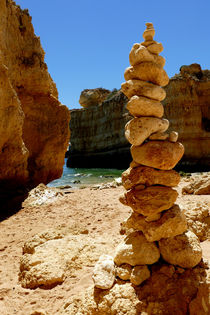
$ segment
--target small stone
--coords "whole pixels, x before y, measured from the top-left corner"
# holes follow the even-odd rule
[[[146,23],[147,28],[146,29],[143,34],[143,38],[146,40],[153,40],[153,38],[155,34],[155,30],[152,23]]]
[[[177,142],[173,143],[168,141],[148,141],[148,142],[140,146],[132,146],[131,149],[131,154],[134,161],[140,164],[152,167],[163,170],[169,170],[173,168],[179,161],[182,157],[184,153],[184,147],[181,143]]]
[[[154,43],[152,44],[147,47],[148,51],[154,54],[158,54],[162,52],[163,50],[163,45],[160,43]]]
[[[135,43],[132,48],[129,55],[129,59],[131,66],[137,65],[138,64],[142,62],[149,61],[153,62],[159,66],[163,68],[165,64],[165,58],[164,58],[161,56],[155,55],[149,52],[147,48],[144,46],[138,43]]]
[[[169,134],[162,132],[155,132],[157,133],[153,133],[149,138],[149,140],[164,140],[168,139],[169,135]]]
[[[131,265],[127,264],[122,264],[122,265],[117,267],[116,270],[116,274],[120,279],[125,280],[129,280],[131,275],[132,269]]]
[[[159,131],[165,131],[167,130],[169,126],[169,122],[167,119],[163,119],[152,117],[141,117],[139,118],[134,118],[127,123],[125,127],[125,136],[130,143],[136,146],[140,145],[153,133]]]
[[[172,206],[176,200],[178,195],[177,191],[169,187],[159,186],[151,186],[141,190],[137,190],[134,188],[126,192],[124,195],[125,198],[122,203],[129,206],[136,212],[145,216],[150,216],[163,211],[172,207]]]
[[[144,281],[150,277],[150,272],[147,266],[145,265],[143,266],[135,266],[132,270],[132,271],[130,279],[131,283],[137,286],[139,285]]]
[[[178,132],[172,131],[169,136],[169,141],[174,142],[176,142],[178,139]]]
[[[148,242],[144,236],[142,232],[133,232],[128,235],[121,244],[118,245],[114,259],[114,260],[117,265],[121,265],[126,263],[132,265],[132,266],[141,265],[152,264],[158,261],[160,256],[159,251],[155,243]]]
[[[131,98],[127,104],[126,107],[130,113],[132,115],[135,117],[144,116],[149,117],[153,116],[159,118],[160,118],[163,116],[164,110],[163,106],[160,102],[160,101],[153,100],[146,97],[134,95]]]
[[[115,267],[114,262],[112,257],[108,255],[101,255],[99,259],[94,268],[92,277],[94,282],[95,287],[103,289],[108,289],[112,287],[114,283],[115,279]]]
[[[131,169],[132,168],[135,168],[139,166],[139,164],[134,161],[133,160],[130,164]]]
[[[177,235],[181,234],[187,230],[187,222],[185,217],[181,211],[178,205],[174,205],[173,207],[163,213],[160,219],[150,222],[146,221],[145,217],[134,212],[127,220],[123,222],[123,228],[128,229],[132,228],[133,229],[142,231],[144,235],[149,242],[159,241],[160,239],[165,238],[173,237]]]
[[[160,170],[150,167],[138,165],[134,168],[129,167],[127,170],[122,173],[122,183],[125,189],[128,190],[134,187],[135,186],[140,184],[148,186],[157,185],[161,185],[166,186],[173,187],[178,185],[180,181],[180,174],[173,170]]]
[[[196,235],[192,232],[191,231],[187,231],[181,235],[165,239],[161,239],[159,242],[159,246],[161,254],[164,260],[171,264],[181,266],[179,267],[186,268],[192,268],[196,266],[201,260],[202,256],[202,251],[199,240]]]
[[[122,83],[121,88],[122,88],[122,92],[130,99],[131,97],[135,95],[140,96],[144,96],[158,101],[162,101],[166,96],[166,93],[164,89],[157,85],[147,82],[140,80],[129,80],[126,82]]]
[[[151,222],[159,220],[161,217],[161,213],[157,213],[155,214],[154,214],[150,216],[144,217],[146,222]]]
[[[163,68],[156,64],[152,62],[146,61],[148,62],[143,62],[139,64],[129,67],[125,70],[124,77],[126,81],[134,79],[136,79],[151,82],[157,85],[161,86],[165,86],[169,83],[169,78],[167,74]]]

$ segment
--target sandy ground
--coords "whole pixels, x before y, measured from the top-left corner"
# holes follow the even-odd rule
[[[59,310],[65,303],[71,295],[76,295],[92,284],[91,274],[93,265],[86,266],[78,270],[76,277],[68,278],[60,285],[58,285],[51,289],[43,289],[39,288],[32,290],[22,288],[18,280],[19,266],[19,262],[22,255],[22,247],[25,242],[36,234],[48,229],[55,229],[59,226],[66,227],[71,227],[88,230],[88,236],[96,238],[103,237],[104,241],[108,246],[109,252],[106,254],[113,254],[113,249],[123,236],[119,234],[120,224],[128,215],[131,211],[130,208],[123,206],[118,200],[119,196],[123,191],[123,187],[95,190],[88,188],[74,190],[70,189],[66,192],[65,196],[55,199],[51,203],[39,206],[29,207],[25,207],[15,214],[0,223],[0,315],[11,315],[16,314],[20,315],[41,314],[34,312],[41,309],[47,311],[43,314],[59,314]],[[176,203],[183,203],[193,201],[210,202],[210,196],[181,195],[180,191],[182,186],[186,183],[182,180],[179,190],[179,197]],[[209,241],[202,242],[203,253],[203,257],[210,259],[210,250]]]

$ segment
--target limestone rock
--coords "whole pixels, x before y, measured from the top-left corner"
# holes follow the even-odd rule
[[[173,207],[166,211],[162,213],[161,218],[155,221],[149,222],[145,221],[145,217],[134,212],[133,212],[127,220],[122,223],[122,228],[138,230],[142,231],[144,235],[149,242],[159,241],[160,239],[165,238],[173,237],[180,234],[184,233],[187,229],[187,221],[185,217],[181,211],[178,205],[174,205]]]
[[[131,154],[133,158],[134,161],[140,164],[156,168],[163,170],[169,170],[173,168],[179,161],[182,157],[184,153],[184,148],[182,144],[178,142],[174,143],[167,141],[150,141],[140,146],[132,146],[131,149]]]
[[[86,89],[81,92],[79,102],[82,107],[87,108],[94,106],[100,105],[107,97],[111,92],[112,91],[105,89],[101,88],[97,88],[95,89]]]
[[[0,80],[5,81],[1,85],[1,99],[0,103],[1,111],[1,119],[4,130],[0,130],[1,134],[0,149],[0,162],[1,168],[0,173],[5,175],[1,178],[8,190],[12,187],[24,187],[28,186],[33,187],[42,182],[45,184],[61,176],[63,170],[64,158],[69,140],[69,110],[58,101],[58,94],[56,86],[48,72],[46,63],[44,61],[44,52],[41,46],[39,37],[35,36],[30,16],[27,10],[23,10],[11,0],[3,0],[0,4],[0,10],[1,14],[0,25],[1,34],[0,39]],[[8,70],[1,70],[6,66]]]
[[[182,161],[185,165],[194,166],[198,167],[202,165],[204,169],[209,167],[210,159],[209,160],[210,152],[210,115],[209,111],[210,105],[210,70],[201,70],[200,65],[196,64],[181,67],[181,72],[172,77],[169,83],[165,88],[167,95],[166,99],[163,102],[165,112],[165,116],[170,122],[169,132],[175,130],[179,131],[179,141],[185,146],[185,152]]]
[[[156,64],[161,67],[164,67],[165,63],[165,58],[164,58],[161,56],[155,55],[149,52],[147,48],[144,46],[138,43],[135,43],[132,48],[129,55],[129,59],[131,66],[137,65],[138,64],[142,62],[152,62]]]
[[[150,264],[157,262],[160,256],[159,251],[155,244],[155,243],[148,242],[144,236],[141,232],[133,232],[126,237],[122,243],[117,246],[115,255],[114,260],[117,265],[121,265],[126,263],[132,265],[132,266]]]
[[[178,140],[178,133],[174,131],[172,131],[173,132],[170,132],[169,139],[170,140],[168,141],[175,142]]]
[[[146,265],[144,266],[135,266],[132,270],[132,271],[130,279],[131,283],[137,286],[141,284],[144,281],[150,277],[150,272],[147,266]]]
[[[154,54],[158,54],[162,52],[163,51],[163,47],[161,43],[154,43],[152,44],[147,47],[148,51]]]
[[[109,289],[113,286],[115,279],[115,267],[114,262],[112,257],[108,255],[101,255],[99,259],[94,268],[92,277],[94,282],[95,287],[103,289]]]
[[[187,185],[183,187],[182,192],[184,194],[206,195],[210,195],[210,173],[208,172],[198,176],[195,175],[191,177],[190,178],[190,183]]]
[[[152,23],[146,23],[147,28],[146,29],[143,34],[143,38],[146,40],[144,41],[153,40],[153,38],[155,34],[155,30]]]
[[[155,116],[153,117],[161,118],[163,115],[164,109],[162,104],[158,101],[150,99],[149,98],[135,95],[131,97],[131,98],[127,104],[127,106],[126,106],[131,115],[135,116],[133,117],[150,116]]]
[[[125,136],[130,143],[136,146],[141,145],[152,133],[160,131],[165,131],[167,130],[169,125],[169,121],[165,119],[163,119],[152,117],[140,117],[138,118],[134,118],[127,123],[125,127]]]
[[[188,231],[184,233],[184,234],[173,237],[166,239],[161,239],[159,242],[159,248],[162,256],[164,260],[171,264],[181,266],[179,267],[186,268],[192,268],[196,266],[200,261],[202,257],[202,251],[200,245],[199,239],[197,237],[193,232],[189,231]]]
[[[81,314],[96,315],[103,314],[116,315],[159,314],[175,314],[184,315],[189,313],[189,311],[198,310],[197,312],[190,315],[200,315],[199,310],[203,311],[202,301],[201,297],[204,297],[204,308],[208,303],[208,292],[207,288],[209,281],[207,284],[207,271],[199,266],[192,269],[183,270],[183,274],[179,274],[174,266],[170,265],[157,265],[151,266],[151,276],[143,283],[139,286],[134,286],[130,283],[117,283],[109,290],[103,290],[90,288],[78,295],[70,297],[61,310],[59,314],[66,315],[77,315]],[[195,299],[198,291],[198,299],[189,307],[190,303]],[[203,281],[205,288],[199,290]],[[203,315],[209,313],[200,313]]]
[[[210,228],[209,230],[210,222],[210,203],[205,202],[197,202],[189,201],[187,204],[183,205],[183,210],[185,214],[187,221],[189,231],[190,230],[198,237],[201,242],[206,240],[209,239],[210,241]]]
[[[149,138],[149,140],[166,140],[170,137],[169,136],[167,133],[161,132],[155,132],[157,133],[153,133]]]
[[[164,86],[168,84],[169,80],[168,76],[164,69],[158,65],[152,62],[142,62],[142,63],[129,67],[125,70],[124,77],[126,81],[130,80],[137,79],[154,83],[155,84],[160,86]]]
[[[121,88],[124,94],[129,98],[130,98],[135,95],[147,97],[158,101],[162,101],[165,98],[166,94],[164,89],[159,86],[156,85],[151,83],[139,80],[128,80],[127,82],[123,83],[122,82]]]
[[[151,186],[141,190],[137,190],[134,188],[130,190],[125,193],[125,204],[129,206],[136,212],[145,216],[150,216],[163,211],[172,207],[172,206],[176,200],[178,195],[177,191],[169,187],[159,186]]]
[[[132,269],[131,265],[127,264],[121,264],[123,265],[117,266],[116,270],[116,274],[120,279],[125,280],[129,280],[131,275]]]
[[[145,166],[140,166],[136,165],[135,169],[130,167],[125,171],[122,174],[122,183],[125,189],[128,190],[135,186],[139,184],[142,184],[147,186],[158,185],[173,187],[178,185],[180,181],[180,174],[173,170],[160,170]]]

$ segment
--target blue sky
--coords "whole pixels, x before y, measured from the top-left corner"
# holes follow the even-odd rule
[[[42,45],[46,53],[45,59],[50,73],[57,86],[59,94],[59,100],[71,109],[80,108],[79,97],[82,90],[88,88],[104,87],[108,89],[119,88],[124,79],[123,75],[125,68],[129,65],[128,56],[133,43],[142,41],[142,34],[145,28],[145,22],[152,22],[156,30],[155,40],[163,43],[164,51],[160,54],[166,58],[166,64],[165,69],[170,77],[179,72],[180,65],[188,65],[195,62],[201,64],[203,69],[210,69],[210,25],[209,20],[210,0],[178,0],[174,1],[164,0],[137,0],[61,0],[15,0],[23,9],[28,8],[31,16],[36,35],[40,36]]]

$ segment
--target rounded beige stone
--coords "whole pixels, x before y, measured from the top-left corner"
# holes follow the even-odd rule
[[[174,205],[168,210],[164,211],[159,219],[151,222],[147,222],[145,217],[134,212],[130,216],[130,217],[122,223],[122,228],[127,229],[132,229],[142,231],[147,240],[150,242],[158,241],[164,238],[174,237],[183,233],[187,230],[187,221],[184,214],[180,209],[178,205]]]
[[[134,169],[130,167],[122,173],[122,183],[125,189],[128,190],[132,188],[137,185],[142,184],[147,186],[158,185],[173,187],[178,185],[180,181],[180,174],[173,170],[160,170],[145,166],[138,166]]]
[[[164,86],[168,84],[169,80],[169,78],[167,74],[164,69],[153,62],[142,62],[142,63],[129,67],[125,70],[124,76],[126,81],[134,79],[137,79],[145,81],[151,82],[160,86]]]
[[[117,267],[116,270],[116,274],[120,279],[125,280],[129,280],[131,275],[132,269],[131,265],[127,264],[123,264],[123,265]]]
[[[138,43],[135,43],[132,48],[129,55],[129,61],[132,67],[133,66],[143,62],[148,61],[153,62],[162,68],[164,67],[165,63],[165,58],[161,56],[160,56],[150,53],[146,47]]]
[[[178,132],[172,131],[169,136],[169,141],[173,142],[177,142],[178,138]]]
[[[202,251],[198,237],[192,232],[188,231],[180,235],[166,239],[161,239],[159,242],[159,246],[161,253],[162,256],[165,261],[173,265],[177,265],[183,268],[192,268],[196,266],[201,260],[202,256]]]
[[[126,82],[121,84],[121,88],[123,93],[130,99],[131,97],[135,95],[140,96],[144,96],[150,98],[154,100],[161,101],[166,97],[166,93],[164,89],[157,85],[147,82],[140,80],[130,80]]]
[[[152,117],[141,117],[137,118],[134,118],[127,123],[125,127],[125,136],[128,141],[133,145],[137,146],[142,144],[152,133],[159,131],[165,131],[167,130],[169,126],[169,122],[167,119],[163,119]]]
[[[150,216],[168,209],[172,207],[176,200],[178,196],[178,195],[177,191],[169,187],[161,186],[151,186],[141,190],[137,190],[134,188],[126,192],[125,191],[124,197],[125,196],[124,204],[131,207],[134,211],[145,216]]]
[[[132,116],[133,115],[134,117],[145,116],[149,117],[153,116],[159,118],[161,118],[162,117],[164,113],[164,109],[162,104],[160,102],[146,97],[134,95],[131,98],[128,102],[126,106],[126,107]]]
[[[147,47],[148,51],[154,54],[158,54],[162,52],[163,50],[163,45],[160,43],[154,43],[152,44]]]
[[[145,265],[143,266],[135,266],[132,270],[132,272],[130,278],[131,283],[137,286],[141,284],[144,281],[150,277],[150,272],[147,266]]]
[[[156,44],[157,42],[153,40],[146,40],[146,41],[139,43],[142,45],[146,47],[147,47],[153,44]]]
[[[149,242],[147,241],[142,232],[133,232],[128,235],[121,244],[120,243],[116,249],[114,260],[117,265],[128,264],[132,266],[141,265],[152,264],[158,261],[160,256],[159,250],[156,245],[155,243]]]
[[[114,262],[112,256],[106,255],[101,255],[94,268],[92,278],[94,282],[94,286],[101,289],[109,289],[112,287],[115,280],[115,267]]]
[[[165,140],[169,138],[169,134],[162,132],[155,132],[157,133],[153,133],[149,138],[149,140]]]
[[[132,146],[131,149],[131,153],[132,157],[135,162],[143,165],[152,167],[163,170],[169,170],[173,168],[179,161],[182,157],[184,153],[184,148],[182,144],[178,142],[174,143],[167,141],[148,141],[148,142],[140,146]]]

